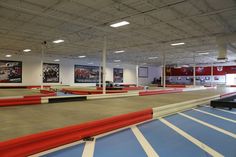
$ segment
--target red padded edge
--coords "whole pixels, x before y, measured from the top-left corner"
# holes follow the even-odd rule
[[[236,92],[229,92],[231,93],[226,93],[219,96],[221,97],[225,97],[236,94]]]
[[[0,107],[9,106],[25,105],[28,105],[41,104],[41,99],[40,97],[37,97],[33,98],[22,98],[6,99],[1,99],[0,102]]]
[[[141,86],[135,87],[125,86],[121,86],[117,88],[122,88],[122,90],[142,90],[145,88]],[[95,88],[98,90],[102,90],[104,88],[100,87]],[[109,89],[111,90],[115,88],[111,87],[107,87],[106,89],[110,90]],[[117,89],[116,91],[118,91]]]
[[[80,140],[84,138],[93,136],[110,131],[130,125],[141,122],[147,120],[152,119],[152,109],[149,109],[141,111],[132,113],[113,117],[101,120],[99,120],[78,125],[68,127],[54,130],[41,133],[27,136],[7,141],[0,143],[0,147],[1,157],[12,157],[10,156],[18,157],[31,155],[36,153],[70,143],[76,141]]]
[[[139,87],[124,87],[123,90],[143,90],[145,88],[141,86],[137,86]]]
[[[156,95],[163,94],[175,93],[179,93],[184,91],[181,89],[175,89],[173,90],[166,90],[152,91],[145,91],[139,92],[139,96]]]
[[[36,88],[40,88],[42,86],[37,85],[35,86],[27,86],[25,87],[29,89]],[[52,86],[48,85],[47,86],[43,86],[43,88],[50,88]]]
[[[62,92],[66,92],[71,94],[84,95],[98,94],[102,94],[103,92],[100,90],[76,90],[66,89],[62,89]],[[116,93],[126,93],[129,91],[123,90],[106,90],[107,95],[109,92],[109,94]]]

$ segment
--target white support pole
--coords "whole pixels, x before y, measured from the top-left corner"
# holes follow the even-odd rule
[[[164,52],[163,55],[163,88],[166,88],[166,56]]]
[[[101,82],[102,78],[100,77],[102,77],[101,73],[102,74],[101,70],[102,70],[101,66],[102,67],[100,63],[99,70],[99,85],[97,86],[101,87],[102,80]]]
[[[43,66],[44,52],[45,44],[47,43],[43,42],[41,46],[41,76],[40,74],[41,78],[40,76],[41,80],[40,88],[43,89]]]
[[[212,63],[211,68],[211,86],[213,86],[213,82],[214,70],[214,63]]]
[[[103,55],[102,59],[103,57],[102,63],[103,61],[103,94],[106,94],[106,79],[105,81],[106,77],[106,60],[107,46],[107,39],[108,38],[104,37],[104,44],[103,51]]]
[[[193,57],[193,63],[194,61],[193,68],[193,86],[196,87],[196,67],[195,54]]]
[[[139,69],[139,67],[140,66],[136,65],[136,86],[139,86],[139,73],[138,75],[139,71],[138,73]]]

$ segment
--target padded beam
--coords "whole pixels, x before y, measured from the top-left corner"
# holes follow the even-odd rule
[[[101,120],[99,120],[82,124],[54,130],[49,131],[37,134],[27,136],[3,142],[0,143],[0,147],[1,157],[8,157],[12,156],[16,157],[27,156],[31,155],[47,150],[63,145],[77,141],[86,138],[94,136],[127,126],[151,119],[152,119],[152,109],[148,109],[142,111],[121,115]]]
[[[62,92],[67,93],[79,95],[88,95],[97,94],[101,94],[103,93],[102,90],[78,90],[66,89],[62,89]],[[129,91],[123,90],[108,90],[105,92],[110,94],[114,93],[126,93]]]
[[[11,106],[26,105],[30,105],[41,104],[41,98],[39,97],[31,97],[29,98],[21,98],[5,99],[0,99],[0,107]]]

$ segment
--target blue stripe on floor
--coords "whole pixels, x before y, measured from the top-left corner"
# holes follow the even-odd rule
[[[236,124],[232,122],[221,119],[207,114],[192,110],[188,111],[182,113],[184,113],[195,118],[203,121],[207,123],[211,124],[215,126],[223,129],[233,133],[236,133]]]
[[[166,117],[165,119],[174,125],[178,127],[192,136],[201,141],[207,145],[225,156],[230,157],[236,157],[236,140],[233,138],[217,131],[205,126],[198,123],[180,115],[173,115],[175,116]]]
[[[210,156],[210,155],[192,143],[164,124],[158,120],[156,120],[151,122],[140,125],[138,127],[142,133],[152,146],[157,153],[161,156],[168,157],[185,157],[183,156],[190,157],[197,157],[201,156],[205,157]]]
[[[135,136],[131,130],[132,129],[128,129],[121,131],[98,139],[97,139],[95,147],[94,156],[95,157],[145,157],[147,156],[142,147],[139,143]]]
[[[83,144],[85,143],[74,146],[70,147],[54,152],[50,153],[46,155],[43,155],[43,157],[81,157],[82,155],[85,144]]]
[[[208,112],[214,114],[227,118],[231,119],[236,120],[236,114],[234,114],[226,112],[219,110],[214,109],[214,108],[205,107],[201,107],[197,109]]]

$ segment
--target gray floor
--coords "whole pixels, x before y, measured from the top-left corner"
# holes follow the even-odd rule
[[[109,99],[97,100],[93,100],[78,102],[73,102],[50,104],[36,105],[28,106],[6,107],[0,108],[0,126],[0,141],[2,141],[13,138],[26,135],[40,132],[53,129],[81,123],[94,120],[101,119],[121,114],[137,111],[148,108],[160,106],[173,103],[180,102],[193,99],[221,94],[227,92],[236,91],[236,88],[222,88],[215,90],[206,90],[187,92],[182,93],[157,95],[153,96],[134,97]]]

